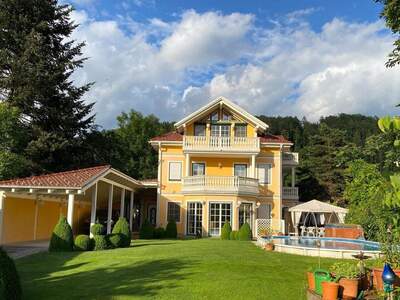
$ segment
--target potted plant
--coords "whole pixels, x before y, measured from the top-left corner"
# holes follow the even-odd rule
[[[322,300],[337,300],[338,298],[339,289],[339,285],[337,282],[329,281],[324,281],[321,283],[322,287]]]
[[[332,265],[331,270],[332,274],[335,274],[336,281],[337,281],[340,287],[339,296],[345,299],[355,299],[358,294],[358,289],[360,278],[360,270],[356,263],[350,262],[338,262]]]
[[[308,288],[313,291],[315,291],[315,283],[314,270],[313,272],[312,268],[309,268],[306,273],[308,284]]]
[[[272,240],[268,241],[264,246],[264,249],[268,251],[273,251],[274,249],[274,244]]]

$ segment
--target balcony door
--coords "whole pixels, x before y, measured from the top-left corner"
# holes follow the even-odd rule
[[[220,137],[229,137],[230,135],[230,125],[214,124],[212,125],[211,126],[211,136]]]
[[[231,203],[222,203],[212,202],[210,203],[209,204],[209,235],[212,236],[220,236],[221,232],[221,230],[225,222],[227,222],[231,223],[231,214],[232,212],[231,207]]]
[[[205,163],[192,163],[192,176],[201,176],[205,175]]]
[[[202,235],[202,209],[203,207],[201,202],[188,202],[187,205],[187,235],[203,236]]]

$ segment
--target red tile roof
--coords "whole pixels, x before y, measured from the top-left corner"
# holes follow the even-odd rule
[[[69,171],[29,177],[25,178],[20,178],[3,181],[0,181],[0,186],[32,187],[53,187],[58,188],[65,187],[74,188],[80,188],[84,186],[87,182],[96,177],[111,169],[111,165],[105,165],[94,167]]]
[[[265,135],[259,136],[260,138],[261,143],[292,143],[284,137],[285,136],[279,135],[263,134]]]
[[[157,136],[151,139],[150,141],[183,141],[183,135],[175,131],[174,131],[158,136]]]

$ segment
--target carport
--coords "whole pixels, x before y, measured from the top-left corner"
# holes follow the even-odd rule
[[[132,229],[133,205],[136,190],[145,187],[142,183],[115,169],[108,165],[89,168],[5,181],[0,181],[0,244],[9,244],[27,241],[36,241],[49,239],[52,231],[60,216],[65,215],[75,234],[89,234],[91,225],[98,221],[105,225],[109,234],[112,230],[112,226],[119,217],[126,217]]]

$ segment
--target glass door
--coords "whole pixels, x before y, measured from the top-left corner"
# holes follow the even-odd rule
[[[202,235],[202,203],[198,202],[188,202],[187,209],[187,235],[203,236]]]
[[[251,229],[252,227],[252,204],[250,203],[242,203],[239,208],[239,228],[245,223],[247,222],[250,226]]]
[[[225,222],[231,222],[231,203],[210,203],[209,206],[209,235],[214,236],[219,236],[221,232],[221,229]]]

